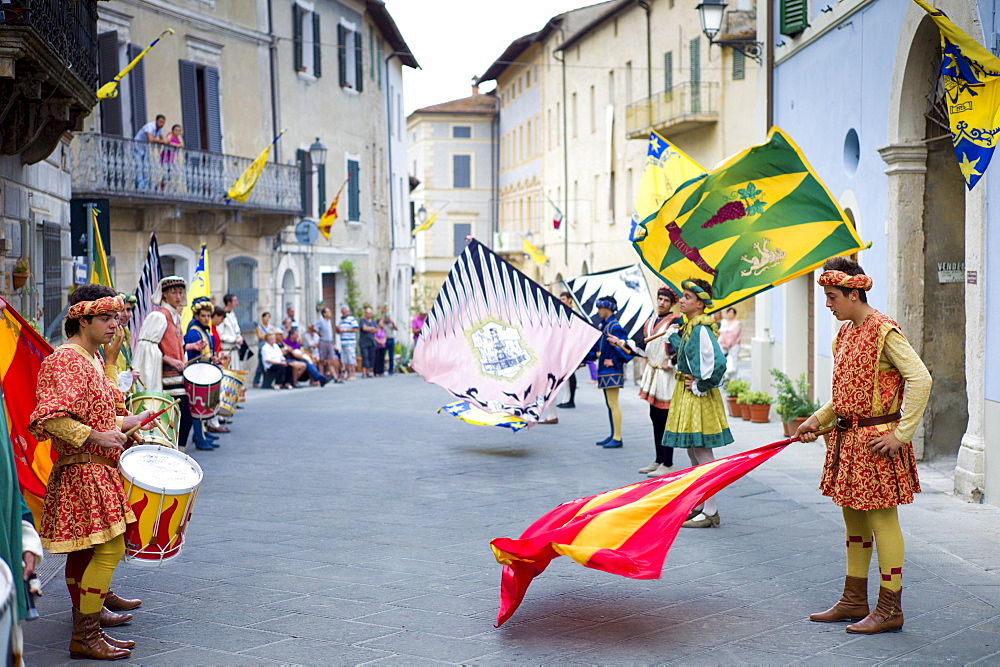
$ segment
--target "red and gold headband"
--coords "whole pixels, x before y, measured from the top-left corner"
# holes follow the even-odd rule
[[[820,286],[832,286],[869,291],[872,287],[872,280],[870,276],[864,274],[850,275],[838,270],[829,270],[822,273],[817,281]]]
[[[92,301],[84,301],[76,303],[69,308],[67,316],[70,319],[78,319],[84,316],[92,316],[104,314],[121,312],[124,308],[124,300],[120,295],[103,297]]]

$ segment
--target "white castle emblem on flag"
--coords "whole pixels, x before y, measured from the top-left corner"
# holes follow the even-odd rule
[[[513,327],[508,327],[493,321],[489,321],[471,334],[471,339],[478,351],[481,368],[484,373],[509,378],[517,376],[523,367],[531,361],[531,355],[522,347],[520,331]]]

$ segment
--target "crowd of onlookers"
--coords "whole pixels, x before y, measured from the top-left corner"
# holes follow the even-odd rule
[[[329,382],[339,383],[356,379],[359,375],[363,378],[379,377],[396,372],[396,340],[399,328],[384,304],[377,315],[370,306],[365,306],[359,318],[353,315],[347,306],[341,306],[339,319],[335,319],[331,308],[322,306],[315,321],[304,325],[297,319],[295,309],[289,306],[280,326],[274,326],[270,312],[263,313],[256,327],[258,339],[258,365],[252,386],[275,389],[294,388],[300,382],[323,386]],[[422,312],[410,323],[415,341],[426,315]]]

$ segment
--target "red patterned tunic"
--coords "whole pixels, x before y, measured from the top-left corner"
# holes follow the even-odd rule
[[[868,446],[869,442],[894,428],[898,422],[889,424],[850,429],[842,434],[838,453],[833,434],[827,451],[820,488],[824,496],[830,496],[837,505],[860,510],[887,508],[912,502],[914,494],[921,492],[912,444],[906,441],[895,457],[888,458],[872,453]],[[898,324],[885,315],[876,311],[868,316],[859,328],[848,321],[840,328],[834,342],[834,362],[832,407],[837,416],[864,418],[891,414],[900,409],[903,397],[904,382],[899,370],[890,366],[888,370],[879,367],[885,340],[891,330],[901,334]]]
[[[54,553],[62,553],[84,549],[107,541],[124,532],[126,524],[136,520],[123,489],[118,470],[98,463],[81,463],[55,468],[49,479],[43,510],[40,535],[44,547]],[[100,371],[84,349],[74,345],[63,345],[42,362],[37,382],[37,407],[32,415],[29,428],[37,438],[51,438],[54,449],[62,455],[90,452],[117,462],[121,452],[102,448],[92,442],[78,446],[55,437],[45,430],[45,421],[66,416],[99,431],[116,430],[116,403],[123,403],[122,396],[112,382]]]

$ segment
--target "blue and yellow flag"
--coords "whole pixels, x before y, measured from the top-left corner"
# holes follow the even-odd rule
[[[865,247],[848,218],[789,137],[773,127],[765,144],[754,146],[730,158],[710,172],[683,185],[655,215],[638,225],[633,245],[645,264],[679,294],[682,281],[701,277],[713,286],[713,312],[764,290],[810,272],[832,256],[851,254]]]
[[[945,14],[922,0],[913,0],[928,13],[939,29],[942,43],[942,64],[940,73],[946,97],[952,141],[961,172],[970,191],[986,171],[997,143],[997,136],[1000,132],[1000,60],[949,20]]]
[[[113,288],[114,287],[109,268],[107,256],[105,252],[103,243],[98,223],[99,210],[92,206],[92,225],[93,235],[91,265],[90,282]]]
[[[655,132],[651,132],[644,169],[636,196],[632,218],[632,230],[629,239],[634,241],[634,235],[638,225],[657,212],[662,205],[684,183],[705,173],[705,169],[666,139]]]
[[[516,432],[529,426],[526,420],[502,411],[491,413],[481,409],[466,401],[457,401],[441,407],[438,411],[439,413],[443,411],[470,424],[505,427]]]
[[[188,302],[184,306],[181,316],[181,321],[186,329],[193,317],[190,305],[197,297],[210,297],[209,262],[206,244],[202,243],[200,251],[200,257],[187,292],[187,298]]]

